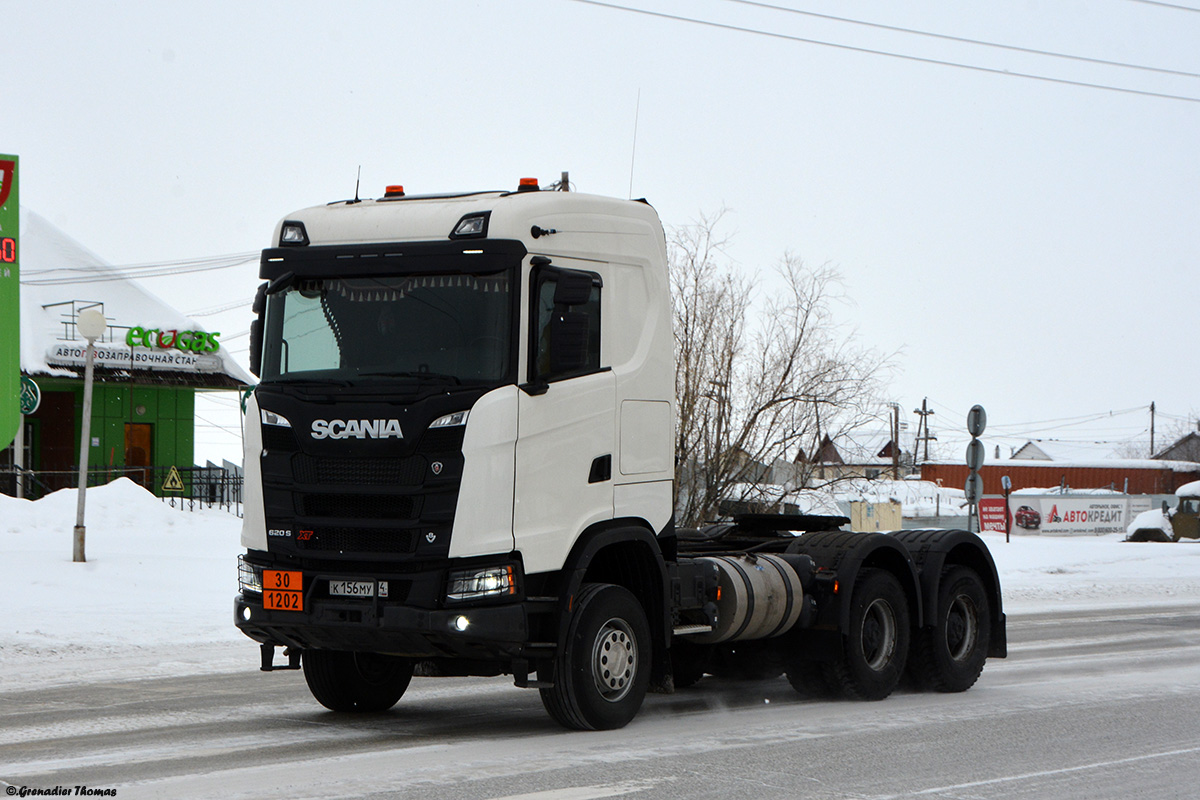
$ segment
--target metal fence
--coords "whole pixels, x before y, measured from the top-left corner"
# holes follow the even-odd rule
[[[204,467],[106,467],[89,469],[87,475],[88,488],[105,485],[121,477],[128,478],[151,492],[172,508],[188,511],[204,508],[222,508],[241,518],[244,484],[241,469],[211,465]],[[0,493],[17,496],[18,480],[22,489],[21,495],[30,499],[38,499],[54,491],[78,487],[78,469],[70,471],[18,470],[11,466],[0,467]]]

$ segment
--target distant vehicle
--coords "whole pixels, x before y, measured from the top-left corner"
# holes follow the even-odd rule
[[[1018,508],[1014,515],[1015,524],[1024,529],[1039,529],[1041,522],[1041,517],[1040,513],[1029,506],[1023,505]]]
[[[1138,516],[1130,527],[1127,540],[1135,542],[1155,541],[1160,542],[1173,541],[1177,542],[1183,538],[1200,539],[1200,481],[1194,481],[1179,488],[1175,493],[1178,500],[1176,507],[1171,509],[1167,501],[1163,501],[1161,510],[1148,511]]]

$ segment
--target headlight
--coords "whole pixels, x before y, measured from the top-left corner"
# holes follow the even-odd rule
[[[286,418],[274,412],[269,411],[265,409],[260,409],[261,420],[262,424],[288,428],[292,427],[290,421]]]
[[[241,592],[252,592],[261,594],[262,590],[262,583],[261,570],[249,564],[245,561],[244,556],[238,556],[238,566],[239,588]]]
[[[430,429],[465,425],[468,417],[469,411],[465,410],[447,414],[433,421],[429,426]]]
[[[473,569],[452,571],[449,575],[447,590],[447,599],[455,601],[500,597],[517,594],[516,574],[512,565],[496,567],[484,567]]]

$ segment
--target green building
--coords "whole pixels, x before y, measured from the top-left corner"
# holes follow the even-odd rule
[[[24,485],[31,496],[74,485],[78,468],[86,342],[74,328],[78,313],[95,306],[105,314],[109,327],[95,345],[93,403],[88,461],[93,484],[124,474],[160,494],[166,481],[175,481],[171,468],[187,483],[193,465],[196,391],[236,391],[250,382],[250,377],[229,355],[218,332],[208,331],[109,265],[36,214],[22,210],[21,241],[21,375],[35,383],[41,400],[33,413],[25,415],[21,456],[17,456],[15,444],[4,451],[0,463],[11,468],[4,492],[14,492],[11,467],[17,463],[34,474]]]

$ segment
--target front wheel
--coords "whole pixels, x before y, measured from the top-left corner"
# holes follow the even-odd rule
[[[623,587],[609,584],[585,584],[576,597],[565,647],[555,661],[554,687],[539,690],[543,704],[552,718],[565,727],[580,730],[601,730],[622,728],[635,716],[644,700],[649,683],[651,656],[650,632],[645,613],[635,596]]]
[[[391,708],[406,691],[413,673],[413,664],[409,659],[372,653],[320,650],[305,650],[302,660],[304,675],[311,692],[318,702],[333,711],[366,713],[384,711]]]
[[[933,625],[920,631],[913,645],[910,673],[914,681],[920,688],[946,692],[961,692],[970,688],[977,680],[982,671],[990,645],[990,611],[986,592],[976,572],[966,567],[953,566],[942,573]]]
[[[849,629],[842,638],[842,652],[837,660],[823,664],[829,686],[854,699],[881,700],[889,696],[898,684],[904,672],[910,641],[908,602],[902,587],[896,578],[888,571],[867,568],[860,572],[851,599]]]

